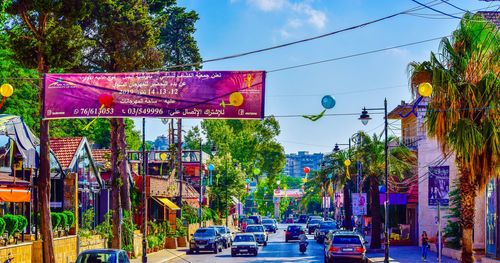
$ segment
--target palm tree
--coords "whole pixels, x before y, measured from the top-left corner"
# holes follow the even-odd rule
[[[381,247],[381,238],[380,240],[382,218],[381,214],[379,192],[379,187],[384,179],[385,171],[385,151],[384,153],[385,142],[381,140],[381,136],[375,134],[371,137],[363,132],[359,132],[361,139],[357,147],[354,152],[355,160],[361,163],[363,170],[363,183],[368,180],[370,185],[369,189],[370,201],[370,210],[372,214],[372,227],[370,248],[377,249]],[[388,163],[388,170],[389,176],[401,179],[405,177],[414,176],[411,172],[415,166],[416,160],[414,153],[404,146],[397,146],[389,148]],[[389,137],[388,142],[394,141],[399,145],[394,137]]]
[[[465,14],[459,25],[450,38],[442,38],[439,50],[439,54],[431,53],[430,61],[419,63],[413,62],[409,64],[408,69],[410,76],[410,85],[415,96],[419,84],[423,82],[430,82],[433,87],[433,92],[430,98],[425,122],[428,136],[436,138],[444,154],[450,150],[454,152],[459,172],[461,207],[461,215],[460,220],[463,227],[462,246],[462,262],[473,262],[473,253],[472,246],[474,222],[475,200],[476,195],[484,189],[490,178],[500,175],[499,161],[500,151],[500,119],[499,114],[500,98],[499,61],[500,47],[498,30],[495,25],[488,23],[479,15]]]

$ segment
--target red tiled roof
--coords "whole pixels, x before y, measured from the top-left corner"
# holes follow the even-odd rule
[[[68,169],[70,164],[73,159],[76,152],[80,144],[84,137],[74,137],[72,138],[50,138],[50,147],[56,156],[59,161],[61,165],[62,169]]]
[[[96,163],[98,163],[104,165],[105,168],[110,169],[111,167],[110,159],[111,153],[110,149],[92,149],[92,154]]]

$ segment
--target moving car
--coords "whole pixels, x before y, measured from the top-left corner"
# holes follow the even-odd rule
[[[96,249],[92,250],[87,250],[80,253],[75,263],[93,263],[97,262],[116,263],[130,263],[127,253],[123,250],[115,249]]]
[[[229,228],[225,226],[219,225],[215,225],[217,226],[210,226],[210,228],[216,228],[219,232],[221,235],[223,240],[223,244],[224,248],[227,248],[231,246],[233,238],[232,234]]]
[[[303,214],[299,216],[298,223],[306,223],[308,216],[304,214]]]
[[[252,216],[248,216],[250,217],[248,218],[253,220],[253,224],[262,224],[262,217],[259,215],[254,215]]]
[[[328,233],[330,230],[334,231],[338,230],[338,226],[337,226],[336,222],[332,221],[322,221],[316,229],[314,233],[314,238],[316,239],[317,243],[323,243],[325,239],[325,237]]]
[[[253,233],[240,233],[235,236],[233,241],[233,245],[231,250],[231,254],[233,257],[238,255],[239,254],[248,254],[252,255],[257,256],[258,252],[258,244],[255,237]]]
[[[316,219],[322,219],[322,217],[320,216],[310,216],[307,218],[306,225],[308,225],[311,220]]]
[[[189,253],[198,253],[203,250],[212,251],[216,254],[219,252],[222,252],[223,242],[222,236],[216,228],[199,228],[194,234],[190,241],[189,248]]]
[[[262,224],[265,228],[267,232],[271,232],[276,233],[277,229],[277,228],[273,220],[271,219],[263,219]]]
[[[287,242],[290,240],[297,240],[299,239],[299,235],[304,234],[305,234],[305,231],[304,231],[302,226],[298,225],[289,225],[285,231],[286,231],[285,240]]]
[[[312,219],[312,221],[311,219],[307,225],[308,233],[309,234],[313,234],[317,227],[318,227],[319,223],[320,223],[324,220],[320,219]]]
[[[338,231],[331,234],[331,238],[328,240],[328,244],[325,243],[325,247],[324,260],[326,263],[333,262],[366,262],[367,260],[365,254],[365,243],[362,236],[355,232],[351,231]]]
[[[246,229],[246,233],[253,233],[255,236],[257,243],[262,244],[265,246],[267,246],[268,236],[263,225],[260,225],[254,224],[252,225],[248,225]]]
[[[248,219],[243,219],[242,224],[241,222],[241,227],[240,227],[242,232],[245,232],[246,228],[249,224],[254,224],[254,223],[253,219],[250,219],[246,218]]]

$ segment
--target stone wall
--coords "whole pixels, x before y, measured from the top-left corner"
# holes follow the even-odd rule
[[[10,254],[10,258],[13,258],[11,262],[22,263],[31,263],[32,261],[32,242],[26,242],[21,244],[13,245],[9,245],[4,247],[0,247],[0,262],[2,262],[6,261],[9,257],[9,252]]]
[[[77,245],[78,239],[76,235],[64,237],[58,238],[54,238],[55,262],[64,263],[75,262],[77,257]],[[43,263],[42,246],[42,241],[38,240],[33,242],[32,251],[32,262],[39,263]]]
[[[107,239],[103,238],[99,235],[92,235],[94,236],[86,237],[80,237],[80,241],[79,244],[80,246],[79,251],[82,252],[86,250],[93,249],[104,249],[108,248],[108,244]]]

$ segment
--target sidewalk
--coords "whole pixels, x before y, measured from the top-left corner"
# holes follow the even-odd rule
[[[390,262],[398,263],[413,262],[423,262],[421,248],[417,246],[394,246],[390,247],[389,256]],[[377,263],[384,262],[384,252],[380,253],[367,253],[366,255],[371,263]],[[434,252],[428,251],[427,262],[432,263],[437,263],[438,261],[437,254]],[[458,263],[459,261],[446,257],[442,256],[441,263]]]
[[[157,252],[150,253],[147,255],[147,259],[148,263],[161,263],[168,262],[175,259],[179,259],[186,255],[187,248],[185,246],[184,248],[172,249],[164,249]],[[131,263],[141,263],[142,261],[142,256],[138,257],[140,258],[133,259],[132,258]]]

